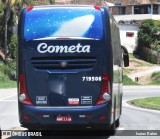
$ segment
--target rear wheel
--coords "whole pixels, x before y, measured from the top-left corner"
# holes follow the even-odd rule
[[[113,123],[110,127],[109,129],[112,136],[113,135],[115,134],[116,124],[115,118],[116,118],[115,112],[116,108],[116,99],[114,97],[114,112],[113,119]]]
[[[116,124],[115,122],[110,126],[109,130],[111,135],[114,135],[115,134]]]
[[[120,120],[118,118],[115,123],[117,129],[117,126],[118,128],[120,124]]]

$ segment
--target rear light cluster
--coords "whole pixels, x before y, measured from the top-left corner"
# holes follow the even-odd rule
[[[27,8],[26,11],[27,12],[31,11],[33,8],[33,6],[31,6]]]
[[[101,10],[100,6],[96,6],[95,4],[94,8],[97,10],[101,11]]]
[[[25,120],[29,120],[31,119],[27,116],[23,116],[23,119]]]
[[[100,95],[96,103],[96,105],[106,104],[104,103],[108,102],[111,98],[109,92],[110,92],[109,87],[109,75],[107,74],[103,74],[102,81],[102,86]]]
[[[20,88],[19,93],[20,91],[19,97],[19,101],[23,103],[24,104],[28,105],[33,106],[33,104],[28,95],[26,83],[26,79],[25,74],[21,74],[19,77],[19,90]]]

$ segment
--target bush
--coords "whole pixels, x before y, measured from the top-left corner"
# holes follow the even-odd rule
[[[157,50],[158,51],[160,43],[160,37],[159,33],[160,31],[160,23],[159,21],[155,21],[150,19],[148,20],[144,20],[141,24],[138,34],[138,47],[143,47],[150,48],[154,50]]]
[[[160,72],[154,72],[151,76],[151,78],[157,81],[160,81]]]
[[[0,72],[5,75],[6,75],[6,77],[12,80],[16,80],[16,61],[14,60],[8,60],[6,64],[2,63],[1,61],[0,66],[1,71]]]
[[[141,47],[147,47],[149,48],[152,43],[153,45],[154,41],[154,37],[153,37],[155,32],[154,27],[154,21],[152,20],[144,20],[141,25],[138,33],[138,45]]]
[[[149,19],[150,20],[146,20],[142,21],[138,34],[138,45],[135,51],[134,50],[134,54],[140,56],[138,57],[146,61],[153,63],[158,63],[158,53],[160,50],[160,21],[156,21]]]
[[[30,6],[28,5],[34,5],[35,1],[34,3],[34,0],[25,0],[23,1],[26,5]]]
[[[15,35],[16,34],[12,35],[9,46],[9,52],[10,58],[15,59],[16,59],[16,53],[18,42],[17,36]]]

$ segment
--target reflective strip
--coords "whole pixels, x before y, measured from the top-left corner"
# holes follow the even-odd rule
[[[111,113],[114,113],[114,108],[112,108]]]
[[[65,107],[35,107],[38,109],[84,109],[85,107],[85,109],[94,107],[92,106],[67,106]]]
[[[121,105],[117,106],[116,110],[120,109],[120,106]],[[114,111],[114,108],[112,108],[111,113],[114,113],[115,109]]]

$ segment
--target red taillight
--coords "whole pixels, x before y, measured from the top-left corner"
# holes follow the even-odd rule
[[[25,120],[29,120],[31,119],[27,116],[23,116],[23,119]]]
[[[22,102],[24,104],[28,105],[33,106],[33,104],[30,99],[28,95],[26,84],[26,81],[25,74],[21,74],[19,77],[19,92],[20,90],[19,98],[20,102]]]
[[[107,92],[108,94],[109,88],[109,75],[107,74],[103,74],[102,81],[102,88],[101,93],[103,93]]]
[[[95,9],[101,11],[101,10],[100,6],[94,6]]]
[[[105,103],[109,101],[110,99],[110,97],[109,90],[110,92],[109,87],[109,75],[107,74],[103,74],[102,80],[102,84],[101,91],[100,95],[96,103],[96,105],[100,105]]]
[[[33,8],[33,6],[31,6],[27,8],[26,11],[27,12],[31,11]]]
[[[100,120],[102,121],[106,119],[106,116],[100,116],[99,119]]]

